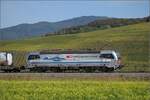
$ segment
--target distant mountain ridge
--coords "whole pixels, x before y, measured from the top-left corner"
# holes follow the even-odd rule
[[[27,38],[37,36],[46,35],[44,34],[48,33],[54,34],[54,32],[60,30],[64,28],[67,28],[75,26],[85,25],[93,21],[98,20],[104,20],[109,19],[109,17],[95,16],[80,16],[82,17],[78,17],[70,19],[57,22],[40,22],[32,24],[21,24],[14,26],[6,28],[0,29],[0,40],[13,40]]]

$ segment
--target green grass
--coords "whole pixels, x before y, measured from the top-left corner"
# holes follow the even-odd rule
[[[87,80],[60,80],[40,81],[21,81],[17,80],[9,81],[5,81],[1,80],[0,83],[0,100],[150,100],[150,83],[145,81],[119,81],[105,81]]]
[[[126,67],[123,68],[122,71],[150,71],[150,67],[148,62],[149,58],[149,43],[150,23],[141,23],[139,24],[131,25],[120,27],[103,30],[99,30],[91,32],[82,33],[74,34],[60,35],[44,37],[40,37],[22,40],[8,41],[1,41],[0,44],[0,50],[5,51],[36,51],[46,49],[54,49],[58,48],[65,49],[83,49],[90,48],[99,50],[104,49],[109,49],[116,50],[120,52],[123,58],[123,61]]]

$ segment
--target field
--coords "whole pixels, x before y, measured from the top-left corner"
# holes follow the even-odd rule
[[[0,100],[150,100],[150,74],[148,73],[0,73]]]
[[[150,71],[149,60],[149,43],[150,23],[141,23],[139,24],[131,25],[103,30],[99,30],[90,32],[74,34],[60,35],[44,37],[40,37],[28,39],[21,40],[7,41],[0,41],[0,51],[11,51],[24,52],[23,54],[24,56],[26,52],[35,51],[39,51],[45,49],[54,49],[58,48],[65,49],[72,49],[76,50],[83,49],[88,49],[90,48],[96,50],[109,49],[118,51],[121,53],[123,62],[126,66],[120,70],[123,71],[139,71],[141,72],[146,71]],[[21,61],[19,62],[20,66],[23,62],[25,63],[24,57],[20,55],[17,62]]]
[[[107,81],[85,80],[55,80],[35,81],[21,81],[17,80],[7,81],[1,80],[0,83],[0,100],[150,100],[150,83],[145,81]]]

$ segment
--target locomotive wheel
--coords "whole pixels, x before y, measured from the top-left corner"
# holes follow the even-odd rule
[[[104,72],[110,72],[114,71],[114,68],[103,67],[102,70]]]

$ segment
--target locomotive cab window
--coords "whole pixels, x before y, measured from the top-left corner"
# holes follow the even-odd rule
[[[100,58],[113,59],[114,59],[114,58],[113,54],[102,54],[101,53]]]
[[[29,55],[28,60],[33,60],[40,59],[40,56],[38,55]]]

